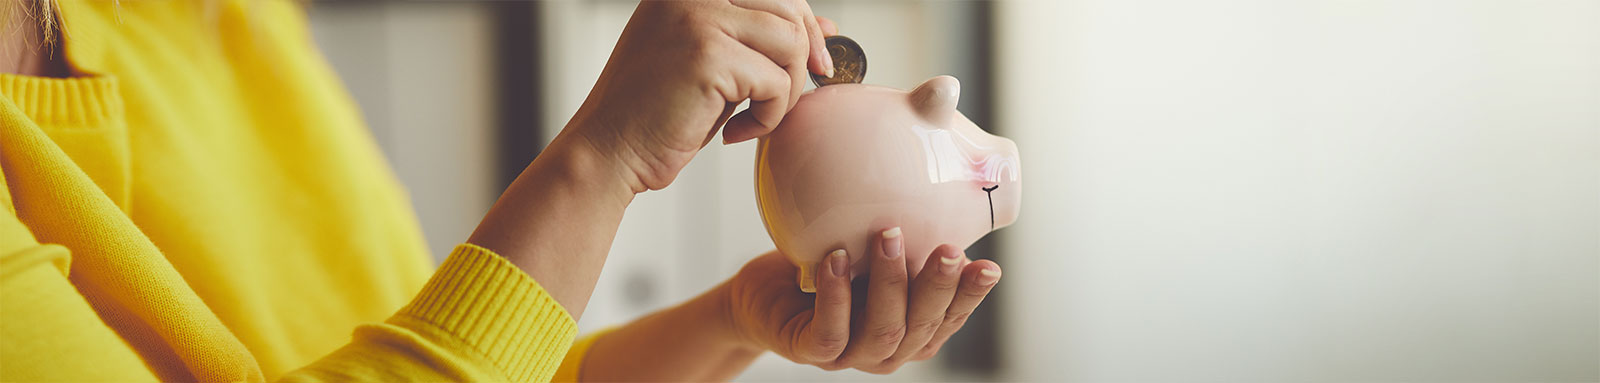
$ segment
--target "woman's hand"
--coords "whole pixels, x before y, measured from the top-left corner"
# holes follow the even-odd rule
[[[575,133],[600,153],[619,163],[621,175],[635,193],[665,188],[726,121],[725,142],[739,142],[764,135],[776,126],[796,101],[810,72],[830,74],[833,66],[823,44],[824,33],[832,33],[832,23],[814,16],[805,0],[680,0],[642,2],[625,28],[599,80],[563,135]],[[729,120],[735,106],[748,99],[752,107]]]
[[[467,241],[499,253],[534,278],[576,318],[583,313],[625,210],[637,193],[666,187],[730,116],[735,105],[747,99],[753,101],[751,109],[731,119],[723,137],[733,142],[763,135],[779,122],[800,94],[807,69],[820,73],[831,71],[831,61],[821,44],[824,27],[832,31],[832,22],[814,17],[804,0],[681,0],[642,2],[630,20],[593,90],[565,128],[504,192]]]
[[[872,247],[870,279],[861,277],[853,291],[843,255],[821,265],[815,295],[801,292],[794,279],[798,271],[782,254],[772,251],[751,261],[733,279],[683,304],[648,315],[600,336],[585,355],[579,378],[586,381],[726,381],[736,377],[767,349],[791,360],[833,370],[852,368],[883,374],[893,372],[907,361],[930,359],[963,324],[1000,278],[1000,267],[989,260],[969,261],[959,249],[946,245],[935,250],[918,274],[909,274],[899,229],[888,230]]]
[[[730,328],[746,343],[775,352],[795,362],[813,364],[828,370],[851,368],[878,374],[891,373],[908,361],[930,359],[963,324],[1000,278],[1000,266],[989,260],[969,261],[961,250],[948,245],[937,247],[916,276],[909,273],[899,228],[891,229],[876,237],[868,278],[853,289],[842,250],[824,260],[817,275],[817,294],[803,294],[793,280],[797,270],[784,256],[774,251],[749,262],[727,285]]]

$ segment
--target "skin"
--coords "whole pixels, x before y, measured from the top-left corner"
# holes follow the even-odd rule
[[[537,280],[575,318],[581,317],[627,206],[637,193],[665,188],[721,127],[725,144],[746,141],[769,133],[796,102],[809,73],[829,74],[832,68],[821,38],[837,32],[831,21],[814,16],[804,0],[683,0],[643,2],[636,10],[595,87],[565,128],[505,191],[467,241],[495,251]],[[768,349],[791,360],[831,370],[854,368],[875,373],[890,373],[908,361],[929,359],[962,324],[999,280],[1000,268],[990,260],[970,261],[957,249],[946,245],[936,249],[922,268],[910,269],[903,251],[903,233],[897,228],[886,228],[873,247],[870,278],[849,279],[847,270],[826,264],[818,274],[816,294],[801,293],[793,280],[798,270],[776,251],[756,257],[730,280],[683,304],[643,317],[598,339],[586,357],[580,378],[589,381],[699,381],[731,379]],[[0,34],[0,71],[31,76],[71,76],[70,65],[56,44],[53,51],[37,49],[44,33],[28,19],[11,19],[6,26],[30,26]],[[734,107],[747,99],[753,105],[735,116]]]
[[[61,44],[45,45],[46,35],[32,16],[40,13],[38,4],[34,2],[8,2],[10,5],[0,5],[0,73],[7,73],[30,76],[63,78],[71,75],[71,70],[60,48]],[[59,33],[52,32],[55,41],[60,41]]]

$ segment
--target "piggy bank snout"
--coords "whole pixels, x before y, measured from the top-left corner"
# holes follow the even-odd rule
[[[1000,143],[999,147],[1000,155],[1008,158],[1007,165],[1008,169],[1004,169],[999,176],[996,187],[991,196],[994,206],[995,221],[994,228],[996,229],[1011,225],[1019,216],[1022,199],[1021,192],[1021,168],[1020,153],[1016,145],[1012,140],[994,135]]]
[[[961,142],[963,155],[971,166],[972,172],[970,177],[965,179],[978,184],[985,193],[989,203],[992,220],[991,230],[1002,228],[1015,222],[1020,211],[1021,197],[1021,161],[1020,152],[1015,142],[1007,138],[989,133],[963,117],[957,118],[956,127],[952,129],[954,136],[961,136],[954,141]],[[945,162],[941,158],[932,162]]]

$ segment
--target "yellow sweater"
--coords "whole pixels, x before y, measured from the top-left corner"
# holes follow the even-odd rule
[[[470,245],[459,246],[429,280],[429,259],[407,200],[332,72],[315,51],[297,2],[284,0],[238,2],[62,0],[66,57],[89,77],[55,79],[0,75],[0,266],[0,381],[150,381],[374,380],[499,381],[550,380],[560,366],[565,379],[572,379],[581,351],[562,363],[577,331],[573,319],[528,276],[492,252]]]

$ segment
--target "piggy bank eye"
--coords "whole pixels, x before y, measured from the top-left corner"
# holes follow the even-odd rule
[[[988,196],[989,204],[989,208],[991,215],[991,231],[994,231],[995,221],[994,210],[992,194],[993,191],[998,189],[999,185],[998,184],[988,187],[981,187],[981,190],[985,191]]]

